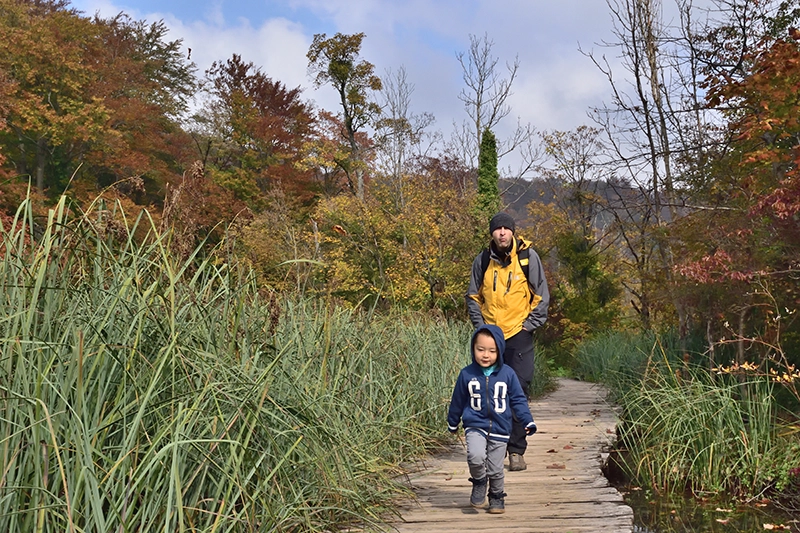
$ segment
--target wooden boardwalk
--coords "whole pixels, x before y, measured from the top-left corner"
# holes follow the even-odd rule
[[[505,487],[507,493],[505,514],[495,516],[469,506],[470,485],[464,445],[454,446],[444,453],[426,461],[423,469],[408,478],[418,500],[405,504],[401,511],[402,518],[389,526],[401,533],[432,533],[457,531],[530,533],[583,532],[629,533],[633,531],[633,513],[616,489],[610,486],[600,470],[606,449],[614,437],[616,419],[613,409],[605,402],[599,389],[593,384],[566,379],[558,379],[558,390],[531,404],[531,410],[539,429],[538,433],[528,439],[528,449],[525,455],[528,469],[521,472],[506,472]]]

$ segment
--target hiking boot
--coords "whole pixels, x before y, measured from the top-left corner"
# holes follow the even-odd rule
[[[471,507],[482,508],[485,506],[488,483],[488,477],[485,476],[481,479],[468,478],[473,484],[470,500]]]
[[[523,455],[516,453],[509,453],[509,471],[521,471],[526,470],[527,466],[525,461]]]
[[[490,492],[488,493],[489,499],[488,513],[495,514],[503,514],[505,511],[504,502],[504,498],[507,494],[503,492],[498,493]]]

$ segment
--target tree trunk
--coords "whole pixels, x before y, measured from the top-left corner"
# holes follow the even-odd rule
[[[36,149],[35,178],[36,189],[40,192],[44,192],[44,182],[46,159],[46,150],[47,146],[45,138],[39,138],[37,142]]]

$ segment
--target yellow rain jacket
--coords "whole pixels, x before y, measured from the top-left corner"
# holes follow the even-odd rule
[[[523,238],[515,237],[510,251],[506,254],[498,253],[493,242],[489,248],[489,259],[487,269],[483,271],[482,253],[478,255],[473,263],[471,279],[466,298],[470,319],[476,328],[485,323],[494,324],[501,328],[506,340],[524,329],[531,332],[546,322],[549,300],[549,293],[542,264],[538,255]],[[527,258],[520,259],[519,252],[527,249]],[[528,274],[527,280],[522,267],[527,260]]]

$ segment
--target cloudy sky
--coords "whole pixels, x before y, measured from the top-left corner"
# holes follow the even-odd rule
[[[202,74],[213,62],[229,59],[234,53],[260,67],[265,74],[291,88],[302,87],[304,97],[323,109],[338,112],[337,96],[331,86],[314,89],[307,74],[307,52],[315,33],[366,33],[360,56],[374,64],[379,77],[403,67],[414,90],[411,99],[411,112],[432,114],[437,119],[433,127],[449,139],[456,125],[468,118],[458,95],[464,87],[462,69],[456,56],[469,50],[470,36],[487,37],[494,43],[492,51],[501,66],[517,57],[520,65],[510,101],[512,111],[494,131],[500,140],[516,127],[517,120],[540,130],[569,130],[591,122],[587,115],[589,109],[609,100],[610,89],[606,78],[582,51],[606,56],[613,65],[618,51],[601,44],[614,40],[611,14],[605,0],[72,0],[72,6],[87,15],[113,16],[122,11],[136,19],[163,20],[170,30],[169,40],[181,39]],[[500,163],[515,166],[512,159]],[[615,78],[624,74],[615,68]]]
[[[225,60],[235,53],[261,67],[266,74],[290,87],[303,87],[305,97],[330,110],[337,110],[332,88],[313,89],[307,74],[306,53],[315,33],[366,33],[361,56],[375,65],[378,75],[404,66],[408,81],[415,87],[411,102],[416,112],[432,112],[443,132],[466,117],[457,95],[463,86],[461,69],[455,54],[469,50],[470,35],[487,36],[494,42],[493,52],[502,64],[519,56],[519,76],[513,87],[512,115],[541,129],[570,129],[586,122],[586,110],[604,99],[609,90],[603,77],[578,48],[615,54],[595,44],[610,39],[610,15],[605,0],[190,0],[72,0],[72,6],[88,15],[112,16],[122,11],[138,19],[163,20],[170,29],[169,39],[182,39],[201,72],[215,60]]]

